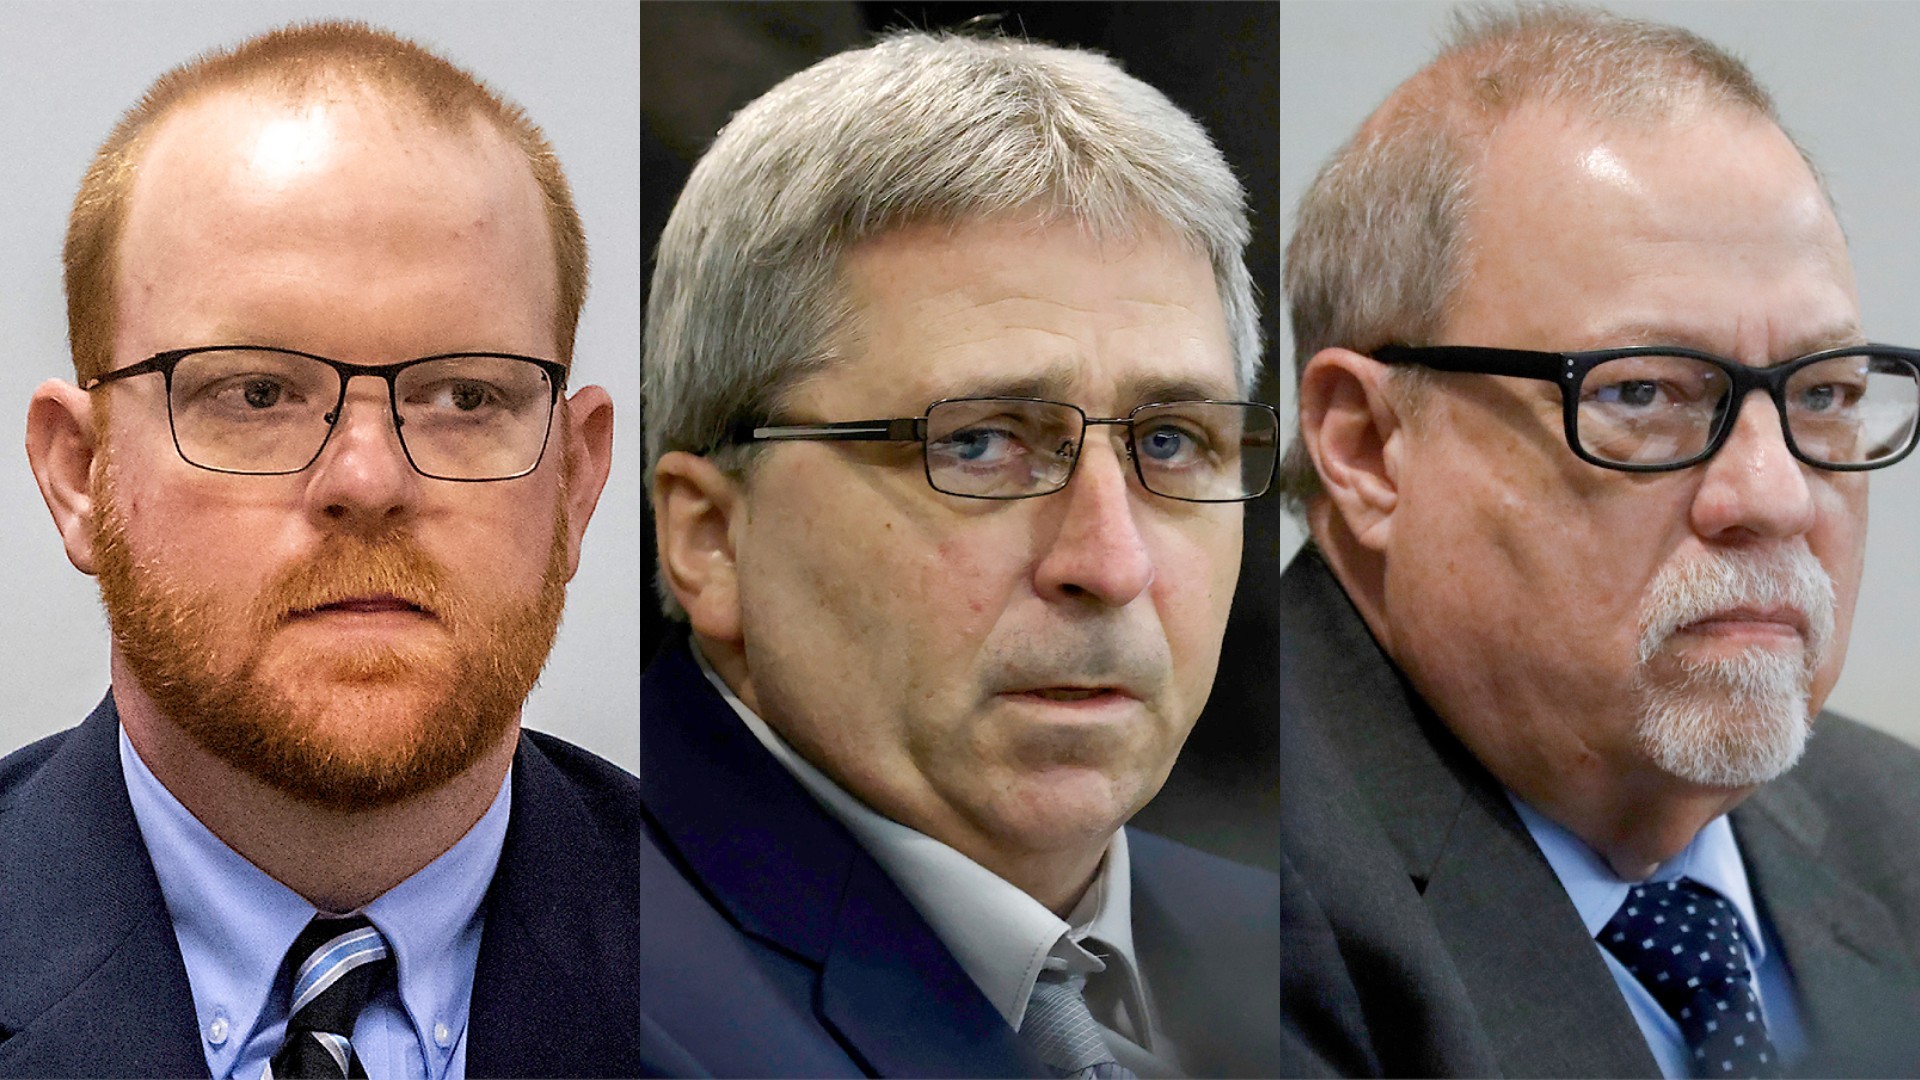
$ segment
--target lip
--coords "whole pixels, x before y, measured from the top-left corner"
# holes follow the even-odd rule
[[[385,617],[390,616],[436,618],[432,610],[394,594],[370,594],[338,598],[310,607],[296,610],[287,614],[290,621],[336,617]]]
[[[1809,625],[1805,613],[1790,607],[1737,607],[1718,612],[1679,627],[1677,632],[1711,636],[1785,636],[1790,634],[1804,640],[1808,637]]]
[[[1119,708],[1135,706],[1141,703],[1140,697],[1126,686],[1071,684],[1056,684],[1003,691],[995,696],[1014,703],[1053,710],[1094,713]]]

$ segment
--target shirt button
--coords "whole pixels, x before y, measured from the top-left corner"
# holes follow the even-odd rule
[[[449,1047],[452,1041],[452,1031],[446,1023],[437,1021],[434,1026],[433,1035],[436,1042],[440,1047],[445,1048]]]
[[[217,1012],[208,1025],[206,1035],[208,1042],[215,1046],[223,1045],[228,1039],[230,1028],[228,1019],[224,1013]]]

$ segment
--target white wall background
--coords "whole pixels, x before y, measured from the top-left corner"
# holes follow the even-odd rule
[[[1744,58],[1775,97],[1785,125],[1813,155],[1828,177],[1852,246],[1865,330],[1872,340],[1920,347],[1920,62],[1920,4],[1842,1],[1761,3],[1642,2],[1605,4],[1615,12],[1682,25]],[[1396,85],[1431,58],[1451,8],[1441,3],[1281,1],[1281,189],[1285,239],[1301,192],[1327,158]],[[1920,744],[1920,698],[1912,677],[1920,650],[1920,459],[1873,474],[1866,569],[1845,673],[1827,705]],[[1292,345],[1282,318],[1283,402],[1291,405]],[[1289,519],[1282,530],[1282,559],[1290,557],[1302,538],[1298,523]]]
[[[631,0],[459,3],[299,2],[157,3],[15,0],[0,4],[0,335],[0,610],[0,754],[80,721],[107,686],[108,635],[93,579],[72,570],[32,480],[23,450],[25,412],[32,389],[47,377],[70,377],[60,273],[64,224],[76,186],[98,144],[154,77],[201,52],[289,22],[327,17],[359,18],[411,37],[479,75],[543,125],[568,173],[588,234],[593,274],[574,359],[574,385],[603,384],[616,402],[616,462],[592,524],[555,652],[525,711],[526,723],[587,747],[632,771],[638,768],[639,603],[639,146],[638,5]]]

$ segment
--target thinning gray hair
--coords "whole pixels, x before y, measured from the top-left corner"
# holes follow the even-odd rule
[[[780,83],[734,116],[692,172],[659,242],[645,329],[643,395],[648,483],[662,454],[676,449],[708,455],[730,471],[744,470],[750,456],[726,440],[738,422],[768,417],[802,382],[839,359],[855,317],[839,278],[843,258],[864,240],[914,224],[954,225],[1012,214],[1076,223],[1098,239],[1128,241],[1145,229],[1163,229],[1208,257],[1213,268],[1242,392],[1250,394],[1262,352],[1256,299],[1243,254],[1250,235],[1243,188],[1199,124],[1168,99],[1100,54],[1015,40],[905,32],[819,62]],[[667,614],[685,617],[661,580],[657,584]]]
[[[1467,281],[1471,240],[1466,223],[1473,200],[1473,182],[1496,125],[1524,103],[1545,101],[1588,120],[1650,124],[1675,121],[1712,106],[1749,110],[1778,125],[1773,101],[1741,60],[1687,30],[1575,5],[1552,3],[1456,10],[1450,35],[1434,61],[1400,86],[1323,168],[1300,200],[1282,281],[1294,338],[1295,382],[1313,355],[1331,346],[1368,354],[1386,344],[1433,344]],[[1297,433],[1280,467],[1282,501],[1298,514],[1322,492],[1321,481]],[[1393,384],[1416,411],[1423,371],[1396,368]]]

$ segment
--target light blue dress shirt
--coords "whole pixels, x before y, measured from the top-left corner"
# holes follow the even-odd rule
[[[257,1080],[284,1039],[288,990],[283,979],[275,982],[289,947],[318,910],[227,846],[186,809],[150,772],[121,728],[120,758],[135,817],[157,875],[187,971],[203,1048],[211,1076],[225,1080]],[[370,1080],[464,1080],[467,1016],[482,930],[481,904],[502,852],[510,807],[510,772],[488,810],[463,838],[441,856],[360,910],[386,938],[395,958],[398,987],[378,994],[359,1018],[351,1037]]]
[[[1686,1045],[1677,1024],[1643,985],[1596,938],[1617,912],[1635,883],[1619,879],[1603,859],[1574,834],[1508,792],[1509,799],[1577,909],[1595,946],[1610,970],[1665,1078],[1681,1080],[1691,1076]],[[1714,890],[1730,901],[1740,918],[1750,966],[1755,973],[1755,988],[1771,1040],[1785,1062],[1791,1063],[1804,1054],[1805,1036],[1790,974],[1778,948],[1758,914],[1736,840],[1724,814],[1705,826],[1682,852],[1660,865],[1646,881],[1658,883],[1688,877]]]

